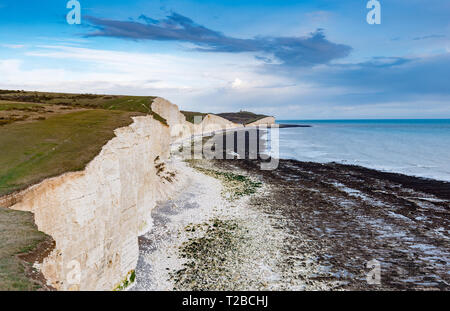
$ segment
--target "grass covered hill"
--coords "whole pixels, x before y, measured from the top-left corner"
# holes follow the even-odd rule
[[[0,90],[0,196],[24,189],[47,178],[59,175],[66,172],[82,170],[100,151],[104,144],[114,136],[114,130],[132,123],[131,117],[136,116],[150,114],[165,125],[165,120],[151,110],[151,105],[155,97],[124,96],[48,93]]]

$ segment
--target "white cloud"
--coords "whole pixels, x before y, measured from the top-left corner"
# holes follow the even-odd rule
[[[286,76],[271,74],[269,70],[262,71],[260,62],[249,54],[234,55],[185,53],[174,55],[156,53],[143,53],[90,49],[77,47],[53,45],[40,47],[25,51],[25,58],[21,59],[14,57],[7,59],[0,59],[0,88],[83,93],[146,95],[162,96],[188,110],[213,112],[234,111],[241,109],[273,115],[281,119],[294,118],[336,118],[362,114],[370,115],[370,111],[374,111],[381,116],[397,113],[397,103],[381,107],[377,105],[360,107],[352,110],[345,109],[345,105],[336,104],[336,98],[356,91],[343,87],[320,87],[308,80],[297,77],[293,80]],[[309,70],[318,71],[327,69],[318,67]]]
[[[226,63],[221,55],[211,55],[200,58],[153,53],[138,53],[90,49],[64,46],[39,46],[40,50],[25,53],[29,56],[57,59],[65,59],[69,61],[79,61],[85,64],[77,70],[82,80],[103,78],[112,82],[127,84],[131,81],[138,81],[159,80],[152,85],[157,88],[201,89],[207,87],[225,87],[233,78],[239,72],[257,64],[250,56],[228,58]]]
[[[186,52],[175,55],[156,53],[140,53],[82,48],[70,46],[52,45],[42,45],[26,51],[24,59],[13,58],[0,60],[0,88],[28,89],[33,90],[50,91],[148,95],[164,96],[182,106],[187,108],[195,103],[196,98],[208,96],[216,93],[236,91],[235,96],[241,96],[246,93],[253,94],[265,93],[260,89],[273,89],[276,94],[284,93],[287,86],[293,86],[293,82],[287,78],[257,71],[262,63],[250,54],[202,54]],[[33,70],[28,67],[32,62]],[[49,68],[48,63],[53,64]]]
[[[238,78],[236,78],[232,83],[232,88],[236,89],[240,88],[243,84],[243,81]]]
[[[25,47],[25,45],[17,44],[2,44],[1,46],[6,48],[15,49],[20,49]]]

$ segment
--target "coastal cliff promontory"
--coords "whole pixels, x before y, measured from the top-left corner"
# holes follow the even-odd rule
[[[119,286],[134,269],[138,255],[138,236],[148,230],[152,224],[150,212],[156,201],[163,199],[173,192],[180,177],[172,178],[169,171],[157,175],[157,166],[169,157],[170,132],[168,128],[149,116],[135,117],[132,125],[115,130],[116,137],[107,143],[97,157],[89,163],[84,171],[71,173],[46,180],[15,195],[16,204],[12,205],[11,209],[33,212],[38,229],[51,236],[56,241],[56,247],[41,265],[40,270],[53,287],[59,290],[110,290]],[[80,272],[79,277],[71,275]]]

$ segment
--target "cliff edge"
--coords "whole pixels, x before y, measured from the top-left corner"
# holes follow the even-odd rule
[[[132,124],[114,130],[114,137],[105,144],[99,153],[83,170],[65,173],[42,181],[24,190],[9,194],[0,198],[0,206],[19,211],[32,212],[38,229],[52,238],[55,243],[53,250],[41,263],[35,265],[47,280],[48,285],[58,290],[105,290],[124,289],[134,281],[134,271],[139,256],[138,237],[149,230],[152,226],[151,213],[157,202],[165,200],[185,183],[184,176],[177,173],[170,163],[170,146],[173,142],[196,135],[244,126],[214,115],[206,115],[199,125],[188,122],[177,106],[162,98],[155,98],[152,103],[150,115],[134,116]]]

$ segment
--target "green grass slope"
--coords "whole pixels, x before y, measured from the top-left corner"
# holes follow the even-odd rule
[[[11,91],[5,90],[0,90],[0,100],[27,103],[52,104],[83,108],[114,110],[130,111],[148,113],[152,110],[150,109],[152,101],[157,97],[145,96],[127,96],[107,95],[85,94],[52,93],[48,92]]]
[[[96,110],[87,110],[54,116],[45,120],[26,123],[15,123],[0,127],[0,196],[23,189],[44,179],[67,172],[80,170],[99,153],[101,149],[108,141],[114,137],[114,129],[132,124],[131,116],[142,115],[141,113],[118,111]]]

